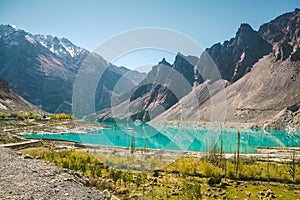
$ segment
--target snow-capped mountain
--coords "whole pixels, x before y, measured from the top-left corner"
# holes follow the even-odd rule
[[[79,56],[83,53],[89,52],[85,49],[77,46],[72,43],[72,42],[65,38],[59,38],[55,36],[47,35],[39,35],[41,34],[34,35],[19,29],[17,29],[9,25],[1,25],[0,32],[0,34],[1,38],[5,38],[6,41],[11,41],[10,45],[17,45],[17,41],[12,42],[12,41],[11,40],[16,38],[12,37],[18,34],[19,35],[23,35],[26,40],[34,45],[35,45],[39,44],[48,49],[53,53],[60,57],[68,56],[73,58],[77,56]]]
[[[88,51],[83,48],[79,47],[75,45],[67,39],[65,38],[59,38],[54,36],[48,35],[33,35],[35,36],[31,37],[31,41],[35,42],[37,41],[38,42],[45,47],[55,54],[60,57],[64,57],[65,56],[75,58],[73,57],[79,56],[83,53],[87,52]]]
[[[110,106],[110,101],[105,99],[109,99],[115,84],[122,76],[125,72],[123,68],[120,68],[109,63],[100,56],[85,49],[77,46],[67,39],[48,35],[34,35],[23,30],[17,29],[9,25],[0,25],[0,76],[7,80],[9,83],[20,95],[33,104],[40,106],[43,110],[54,113],[57,112],[71,112],[72,108],[72,94],[74,81],[82,63],[89,57],[92,65],[96,66],[100,69],[106,69],[97,87],[97,91],[102,93],[96,94],[95,100],[100,109]],[[136,80],[127,80],[126,86],[134,85]],[[138,73],[137,78],[144,78],[143,74]],[[101,88],[106,88],[103,93]]]

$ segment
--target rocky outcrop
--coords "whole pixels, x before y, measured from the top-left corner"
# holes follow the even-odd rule
[[[210,96],[208,100],[198,106],[192,107],[192,109],[187,105],[188,112],[183,112],[179,108],[185,105],[184,102],[180,102],[161,115],[154,119],[154,123],[164,118],[165,122],[186,123],[196,124],[199,123],[208,123],[217,121],[224,122],[229,125],[234,124],[234,126],[239,125],[251,127],[251,126],[264,128],[289,129],[300,129],[298,103],[300,100],[300,86],[299,70],[300,65],[299,61],[295,63],[289,60],[281,61],[277,61],[272,55],[268,55],[255,64],[252,71],[234,83],[229,85],[223,90]],[[188,102],[198,98],[192,93],[181,99]],[[179,117],[186,113],[184,120]],[[222,115],[226,117],[222,119],[217,118]],[[214,92],[211,86],[210,93]],[[213,113],[216,109],[217,113]]]
[[[182,75],[188,83],[192,86],[193,86],[195,82],[199,83],[203,82],[203,79],[197,79],[195,70],[195,66],[200,58],[193,56],[185,56],[180,53],[178,53],[175,58],[175,60],[172,66],[172,68]]]
[[[202,54],[199,59],[195,57],[186,57],[186,59],[179,59],[183,56],[177,55],[177,56],[173,65],[174,68],[184,75],[185,79],[194,87],[193,91],[186,96],[183,100],[189,102],[194,102],[195,104],[186,107],[190,109],[192,113],[197,112],[197,108],[203,103],[218,92],[230,84],[235,82],[251,71],[255,63],[264,56],[272,52],[272,45],[266,41],[255,31],[247,24],[241,24],[241,25],[234,38],[224,42],[223,44],[218,43],[207,49]],[[166,115],[162,114],[163,118],[173,119],[179,116],[178,112],[183,109],[181,108],[185,103],[180,101],[176,106],[171,108],[172,111],[166,111]],[[208,85],[203,84],[204,81],[208,81]],[[216,70],[214,72],[214,66],[216,66]]]
[[[208,60],[207,55],[211,56],[224,79],[231,82],[227,87],[216,92],[212,83],[218,83],[217,79],[211,78],[210,84],[212,84],[209,90],[210,96],[202,89],[204,85],[194,88],[193,91],[168,110],[153,120],[153,123],[165,120],[165,122],[186,123],[213,123],[217,121],[234,126],[242,124],[249,126],[277,129],[285,129],[289,130],[300,129],[299,112],[300,90],[300,80],[299,76],[300,70],[299,50],[300,32],[300,10],[296,9],[294,12],[285,14],[268,23],[261,26],[258,32],[252,30],[250,26],[246,24],[242,24],[239,30],[234,38],[221,44],[217,44],[206,50],[207,54],[202,54],[198,67],[199,71],[203,70],[203,73],[209,74],[209,69],[204,67]],[[206,101],[202,102],[200,97],[206,97]],[[196,102],[191,105],[185,102]],[[223,115],[224,119],[217,118]],[[197,105],[198,101],[203,103]],[[203,93],[196,92],[203,90]]]
[[[226,41],[222,44],[218,43],[205,50],[211,58],[215,63],[221,75],[222,79],[232,82],[235,82],[247,73],[250,72],[253,66],[259,59],[268,54],[272,51],[272,46],[262,38],[257,32],[252,29],[250,25],[243,23],[239,28],[236,34],[236,36],[228,41]],[[208,73],[205,71],[209,71],[207,62],[205,58],[205,53],[203,53],[200,58],[197,68],[200,73]]]
[[[59,168],[53,164],[48,163],[37,160],[29,156],[24,156],[16,153],[11,150],[0,147],[0,195],[1,199],[43,199],[47,200],[66,199],[88,199],[111,200],[116,200],[116,198],[106,190],[102,192],[93,190],[92,188],[86,186],[89,181],[78,173],[65,169]]]
[[[289,131],[292,131],[300,128],[300,112],[299,107],[300,103],[297,103],[295,104],[283,109],[268,122],[264,124],[263,128],[268,129],[285,129]]]
[[[289,58],[293,61],[300,60],[300,43],[299,39],[300,35],[300,9],[295,9],[295,11],[290,13],[283,14],[270,22],[264,24],[260,27],[258,32],[261,36],[263,38],[271,44],[273,45],[273,53],[277,60],[283,61]]]

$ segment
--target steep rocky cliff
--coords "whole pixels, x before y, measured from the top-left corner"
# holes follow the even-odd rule
[[[266,41],[262,39],[262,37],[247,24],[243,23],[240,27],[237,32],[235,37],[227,41],[222,44],[218,43],[207,49],[202,55],[198,64],[197,68],[200,73],[208,73],[210,65],[207,64],[207,60],[205,58],[205,53],[209,55],[216,65],[221,75],[222,79],[232,82],[236,81],[247,73],[250,72],[254,64],[261,58],[265,55],[269,54],[272,50],[272,45]]]
[[[222,53],[215,53],[216,49],[222,49],[221,45],[216,45],[208,49],[225,79],[231,81],[231,84],[225,83],[221,85],[216,82],[208,82],[209,90],[209,97],[207,94],[205,85],[201,84],[175,105],[152,121],[155,123],[161,121],[181,123],[210,123],[217,119],[214,110],[219,110],[219,115],[224,114],[224,122],[229,125],[255,127],[286,129],[300,129],[300,112],[299,108],[300,96],[300,61],[298,57],[300,37],[300,10],[297,8],[294,12],[285,14],[261,26],[258,33],[265,41],[260,40],[264,47],[259,47],[259,41],[256,45],[258,49],[253,49],[249,52],[253,57],[246,62],[237,62],[242,68],[235,69],[245,69],[249,72],[237,81],[234,80],[235,75],[241,73],[236,73],[229,70],[238,66],[233,62],[244,51],[235,51],[235,46],[239,42],[235,42],[231,50],[230,65],[225,61]],[[201,102],[200,104],[190,104],[188,112],[181,112],[186,102],[194,102],[192,101]],[[263,57],[263,53],[268,53],[270,49],[267,41],[272,47],[271,51]],[[246,25],[241,25],[245,27],[249,32],[250,28]],[[225,42],[223,47],[230,46]],[[200,100],[207,97],[205,102]],[[239,52],[236,56],[232,52]],[[251,31],[256,37],[260,37]],[[249,66],[249,70],[245,68],[245,66]],[[224,90],[224,84],[228,85]],[[217,94],[215,88],[219,88]],[[222,73],[222,69],[227,69],[223,72]],[[237,34],[239,36],[240,29]],[[229,72],[227,76],[225,72]],[[183,120],[182,115],[185,115]],[[261,51],[261,53],[255,53]]]

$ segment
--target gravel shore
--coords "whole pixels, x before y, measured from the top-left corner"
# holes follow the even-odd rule
[[[39,199],[52,200],[62,199],[71,200],[75,199],[82,200],[87,199],[112,200],[117,199],[107,191],[100,192],[84,185],[88,185],[88,180],[77,173],[66,169],[61,169],[53,164],[44,162],[26,155],[19,154],[12,150],[4,148],[0,148],[0,199],[6,200],[11,199]]]

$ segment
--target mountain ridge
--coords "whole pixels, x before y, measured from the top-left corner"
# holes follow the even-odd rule
[[[115,118],[125,121],[131,121],[140,120],[145,122],[169,116],[171,121],[178,121],[180,104],[190,105],[190,116],[202,115],[198,120],[208,121],[209,112],[209,101],[219,97],[224,90],[229,93],[227,113],[231,116],[225,118],[228,122],[249,121],[254,124],[267,127],[283,127],[288,124],[297,126],[298,111],[290,111],[289,108],[297,108],[298,102],[297,89],[299,68],[300,54],[300,8],[293,12],[284,14],[264,24],[256,32],[248,23],[242,23],[233,37],[221,43],[217,43],[206,49],[199,58],[187,55],[177,54],[173,63],[168,63],[164,58],[153,67],[146,77],[138,73],[132,78],[125,76],[129,71],[125,68],[120,68],[109,63],[100,56],[74,45],[67,38],[58,38],[54,36],[32,35],[24,31],[15,29],[10,26],[0,25],[0,54],[0,73],[25,99],[29,99],[34,105],[51,106],[45,109],[53,112],[70,111],[72,107],[72,92],[74,81],[81,65],[88,63],[101,71],[101,76],[95,89],[95,108],[85,111],[88,105],[78,106],[81,110],[79,117],[90,114],[92,110],[96,111],[99,121],[105,121]],[[271,99],[276,92],[291,96],[289,98],[280,98],[276,95]],[[259,110],[267,121],[263,121],[254,110]],[[83,93],[78,94],[84,97],[76,103],[86,104]],[[259,100],[266,108],[259,108]],[[249,99],[244,101],[242,93]],[[220,73],[213,71],[214,66]],[[88,90],[88,83],[83,91]],[[245,115],[250,118],[245,120]],[[288,122],[282,122],[288,118]],[[91,58],[87,62],[86,58]],[[117,83],[119,88],[115,88]],[[87,95],[90,99],[92,95]],[[288,103],[283,103],[283,99]],[[271,108],[275,106],[279,108]]]
[[[100,121],[108,121],[115,120],[112,118],[119,118],[116,120],[127,121],[131,121],[140,120],[145,122],[150,120],[160,114],[164,111],[167,110],[180,99],[191,91],[195,81],[197,81],[194,76],[194,65],[190,63],[195,61],[193,56],[185,56],[179,53],[176,56],[173,64],[168,63],[164,58],[158,64],[153,66],[151,70],[143,81],[126,94],[123,95],[111,108],[103,110],[97,113],[98,119]]]
[[[299,76],[300,70],[300,60],[296,55],[299,49],[300,34],[300,10],[296,9],[294,12],[285,14],[276,18],[269,23],[264,23],[257,32],[272,45],[272,51],[261,58],[252,66],[251,71],[238,80],[229,84],[225,89],[221,89],[216,93],[211,90],[212,95],[200,105],[190,105],[189,113],[182,113],[181,111],[186,102],[199,101],[204,97],[201,94],[203,86],[195,89],[167,111],[152,120],[151,123],[157,123],[161,121],[168,123],[210,124],[215,122],[213,118],[215,110],[220,111],[219,116],[223,111],[217,109],[221,106],[225,109],[224,121],[219,121],[227,126],[238,126],[255,127],[277,129],[300,129],[300,113],[299,106],[300,98],[299,94],[300,82]],[[286,44],[290,45],[292,48],[286,50]],[[186,121],[181,121],[183,114]],[[227,95],[225,100],[222,91]],[[278,32],[279,28],[287,31],[282,31]],[[210,101],[213,97],[216,101]]]
[[[214,62],[219,70],[222,78],[233,83],[247,73],[251,71],[253,65],[261,58],[265,55],[269,54],[272,50],[272,46],[259,35],[258,32],[254,31],[249,24],[242,23],[236,33],[235,37],[225,41],[221,44],[222,43],[217,43],[213,45],[205,50]],[[197,67],[199,72],[204,74],[210,70],[206,68],[205,52],[200,57],[200,59]]]
[[[233,83],[249,72],[250,72],[254,64],[262,57],[272,52],[272,45],[270,44],[261,37],[258,32],[253,30],[249,24],[243,23],[239,28],[234,37],[226,41],[222,44],[218,43],[207,49],[201,54],[200,58],[193,56],[177,54],[172,65],[163,60],[158,63],[158,65],[152,67],[152,70],[148,73],[147,77],[140,85],[141,88],[135,88],[137,92],[133,92],[134,99],[128,96],[119,101],[118,103],[129,101],[130,112],[124,112],[123,108],[120,108],[120,113],[124,113],[124,116],[120,115],[115,117],[121,118],[122,121],[133,120],[149,121],[167,110],[174,105],[184,96],[191,92],[196,86],[203,84],[206,80],[210,80],[212,84],[216,81],[222,79],[226,80],[222,86],[223,87],[227,86],[229,83]],[[169,83],[174,82],[173,78],[166,72],[159,72],[157,69],[160,64],[165,65],[169,69],[175,70],[178,74],[184,78],[184,82],[188,82],[189,86],[185,88],[184,95],[175,96],[169,92],[173,90],[162,89],[155,84],[150,86],[145,83],[150,80],[158,80],[164,83]],[[104,121],[114,118],[108,109],[105,110],[101,111],[98,113],[99,121]],[[199,101],[203,103],[203,99],[209,98],[207,96]],[[135,100],[139,98],[141,102],[137,103]],[[180,90],[179,84],[177,84],[178,88],[174,90]],[[116,113],[119,107],[115,105]],[[205,90],[206,87],[197,87]],[[220,88],[215,91],[218,91],[223,88]],[[141,90],[143,93],[138,94]],[[215,70],[219,70],[220,74]],[[146,96],[151,97],[146,99]],[[148,115],[149,112],[153,114]]]
[[[89,59],[96,56],[96,60],[103,60],[98,67],[104,70],[102,80],[107,80],[99,83],[98,88],[110,88],[108,91],[97,96],[96,102],[99,102],[96,109],[102,109],[111,105],[109,101],[103,101],[103,99],[111,99],[111,88],[119,79],[125,73],[124,69],[119,68],[106,61],[100,56],[83,48],[78,47],[65,38],[58,38],[54,36],[33,35],[23,30],[16,29],[8,25],[0,25],[0,76],[4,77],[17,92],[28,101],[46,111],[52,113],[63,112],[72,113],[72,99],[73,85],[80,67]],[[136,84],[145,76],[136,72],[133,79],[128,78],[126,84],[131,85]],[[110,81],[108,86],[108,80],[114,80]]]

